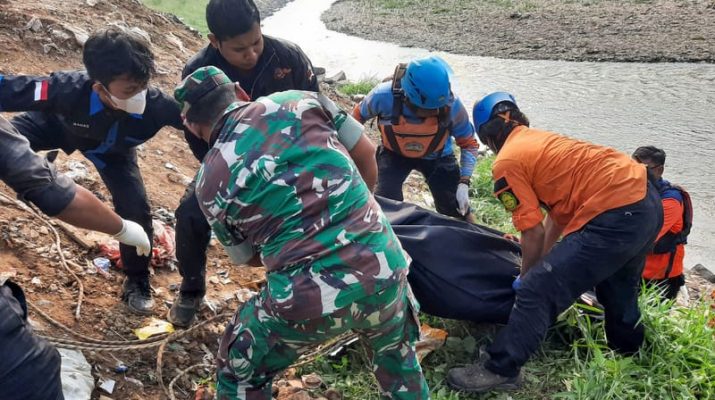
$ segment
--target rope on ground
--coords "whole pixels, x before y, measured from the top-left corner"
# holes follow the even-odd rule
[[[95,343],[90,343],[68,339],[57,338],[48,336],[37,335],[48,341],[57,347],[75,350],[108,351],[109,352],[117,351],[138,350],[146,349],[160,346],[164,343],[168,343],[177,340],[194,332],[205,325],[221,318],[226,318],[232,314],[223,313],[194,325],[188,329],[175,332],[159,340],[152,340],[148,339],[140,343],[116,345],[112,345]]]
[[[163,355],[166,345],[173,340],[176,340],[172,336],[176,335],[173,334],[160,343],[157,353],[156,376],[160,386],[165,394],[169,396],[169,391],[166,387],[163,381]],[[232,313],[223,313],[215,316],[207,320],[201,322],[193,326],[189,330],[183,331],[185,335],[185,333],[192,330],[196,329],[201,326],[205,325],[217,320],[227,318],[233,315]]]
[[[180,378],[189,372],[195,369],[200,368],[213,368],[213,365],[204,363],[196,364],[189,367],[183,370],[172,379],[169,385],[168,394],[170,400],[177,400],[174,394],[173,387]]]
[[[64,256],[62,249],[61,240],[59,234],[48,218],[39,213],[24,203],[19,201],[20,200],[13,199],[0,192],[0,198],[3,198],[7,202],[11,203],[22,210],[30,213],[34,216],[42,221],[53,233],[55,240],[55,247],[60,257],[61,264],[64,268],[75,280],[78,286],[78,299],[75,314],[75,319],[79,320],[82,302],[84,297],[84,290],[82,281],[80,279],[69,266]]]
[[[169,334],[163,334],[142,340],[128,340],[116,341],[102,340],[87,336],[79,333],[66,326],[60,322],[54,319],[33,303],[28,300],[27,303],[30,308],[53,325],[59,328],[74,337],[82,339],[82,341],[78,341],[74,339],[61,338],[53,337],[52,340],[57,343],[78,344],[76,343],[90,344],[88,343],[107,345],[126,345],[139,344],[158,341],[165,339]]]

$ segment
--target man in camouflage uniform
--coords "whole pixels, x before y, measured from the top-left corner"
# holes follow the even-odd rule
[[[256,253],[267,270],[267,286],[239,309],[228,325],[219,348],[217,394],[218,399],[271,399],[271,380],[313,346],[349,330],[357,331],[372,349],[375,374],[385,399],[428,399],[429,393],[413,347],[419,335],[415,308],[406,278],[409,262],[390,226],[337,136],[340,122],[320,102],[316,93],[299,91],[280,92],[249,102],[237,102],[233,83],[216,67],[203,67],[190,75],[176,88],[175,97],[182,104],[184,123],[191,132],[207,141],[212,148],[206,156],[197,179],[197,195],[201,208],[219,240],[235,263],[258,265]]]

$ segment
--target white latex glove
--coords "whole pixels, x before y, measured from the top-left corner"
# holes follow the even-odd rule
[[[456,193],[456,198],[458,205],[458,209],[457,207],[458,212],[462,215],[466,215],[470,207],[469,202],[468,185],[463,183],[459,183]]]
[[[151,250],[151,246],[147,234],[140,225],[132,221],[122,219],[123,225],[122,230],[113,236],[121,243],[127,245],[136,247],[137,254],[141,256],[148,256]]]

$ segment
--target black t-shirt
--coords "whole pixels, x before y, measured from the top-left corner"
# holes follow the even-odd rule
[[[296,44],[280,39],[269,36],[263,34],[264,48],[256,66],[248,74],[230,65],[217,49],[210,45],[200,51],[189,60],[182,73],[182,79],[201,67],[210,66],[219,67],[233,82],[238,82],[252,100],[277,92],[289,90],[319,91],[319,86],[310,60]],[[186,140],[197,159],[202,160],[209,148],[206,142],[185,131]]]

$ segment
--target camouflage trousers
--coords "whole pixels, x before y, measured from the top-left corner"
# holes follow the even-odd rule
[[[372,354],[373,370],[381,389],[381,397],[387,399],[421,400],[429,398],[429,391],[415,352],[415,343],[419,336],[419,327],[408,283],[404,280],[399,283],[373,295],[357,300],[350,306],[337,310],[331,314],[320,318],[298,321],[289,321],[274,315],[265,306],[263,293],[253,297],[239,309],[228,325],[220,346],[218,360],[217,399],[271,400],[272,379],[316,345],[350,330],[356,332],[368,344]]]

